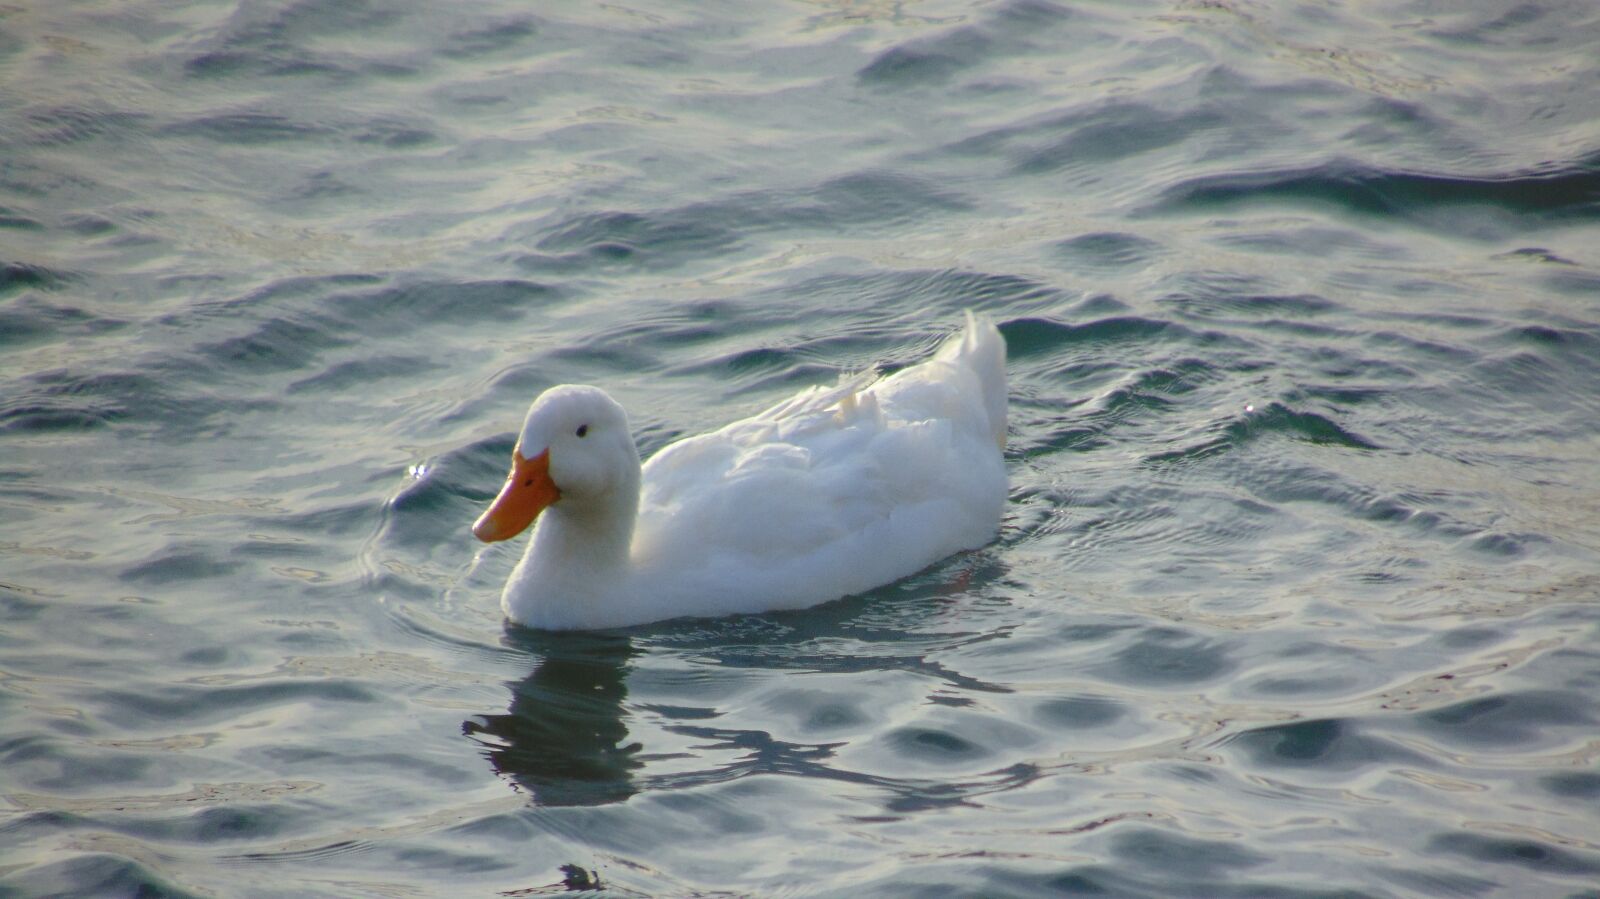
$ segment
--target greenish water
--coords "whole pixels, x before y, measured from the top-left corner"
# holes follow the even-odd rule
[[[423,4],[411,2],[89,3],[0,7],[0,895],[231,896],[634,895],[1594,896],[1600,868],[1600,11],[1585,3],[1153,3]],[[467,529],[501,480],[514,429],[537,391],[563,381],[601,384],[628,407],[645,453],[851,371],[920,360],[971,306],[998,320],[1012,352],[1011,500],[998,541],[892,586],[804,612],[556,636],[505,626],[497,595],[521,545],[481,548]]]

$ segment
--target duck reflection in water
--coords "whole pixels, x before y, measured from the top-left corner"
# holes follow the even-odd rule
[[[482,744],[494,769],[542,806],[602,805],[626,800],[637,791],[633,775],[642,765],[639,742],[629,742],[623,705],[626,696],[625,675],[636,651],[627,637],[608,635],[551,634],[514,629],[507,634],[507,646],[542,660],[525,680],[511,684],[512,698],[507,713],[477,716],[464,722],[463,732]]]

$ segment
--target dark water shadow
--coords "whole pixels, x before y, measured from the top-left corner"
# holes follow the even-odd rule
[[[1009,689],[960,672],[932,656],[977,643],[1008,638],[1011,627],[974,631],[972,622],[950,611],[989,594],[1005,582],[1009,571],[998,553],[985,549],[957,553],[920,572],[862,593],[798,610],[705,619],[674,619],[629,630],[644,646],[669,652],[690,652],[705,663],[721,668],[748,670],[788,670],[827,673],[906,671],[959,690],[987,693],[1009,693]],[[994,546],[1011,538],[1003,532]]]
[[[625,679],[630,660],[638,653],[629,637],[609,634],[555,634],[515,628],[507,631],[507,646],[542,660],[524,680],[510,684],[511,700],[506,713],[476,716],[463,723],[463,732],[483,746],[492,767],[540,806],[594,806],[625,801],[638,791],[634,773],[642,767],[640,743],[629,742],[624,703],[627,693]]]
[[[627,682],[642,655],[692,653],[700,663],[728,669],[849,673],[892,670],[920,675],[944,691],[1006,693],[1010,688],[984,682],[927,658],[931,651],[1007,637],[1007,630],[986,633],[930,627],[942,605],[1003,577],[1005,569],[985,553],[972,553],[871,593],[795,612],[708,619],[682,619],[616,632],[546,632],[511,626],[504,635],[506,647],[537,662],[525,679],[509,683],[510,702],[506,712],[474,716],[463,723],[463,733],[480,744],[493,769],[538,806],[596,806],[623,802],[640,793],[678,791],[755,776],[779,775],[845,782],[881,791],[884,814],[895,815],[970,803],[985,794],[1013,789],[1042,776],[1038,766],[1021,762],[959,778],[887,776],[838,768],[835,759],[840,742],[789,742],[763,730],[728,726],[715,708],[629,704]],[[682,755],[672,771],[647,769],[667,756],[651,752],[628,728],[641,711],[665,731],[693,739],[703,764],[684,767]]]

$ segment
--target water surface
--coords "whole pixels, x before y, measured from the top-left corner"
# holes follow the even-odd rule
[[[0,8],[0,877],[13,895],[338,896],[523,895],[596,888],[618,895],[1594,896],[1600,868],[1600,95],[1600,12],[1585,3],[1151,3],[433,4],[409,2],[85,3]],[[628,407],[645,453],[846,373],[922,359],[972,306],[996,318],[1011,347],[1011,499],[998,540],[891,586],[804,612],[558,636],[505,626],[497,593],[521,546],[479,547],[467,527],[498,486],[520,416],[539,389],[562,382],[601,383]]]

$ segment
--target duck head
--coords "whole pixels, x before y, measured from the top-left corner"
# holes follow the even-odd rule
[[[577,513],[613,507],[621,496],[629,506],[637,503],[640,463],[625,411],[601,389],[582,385],[563,385],[546,390],[532,403],[513,451],[512,468],[499,494],[472,527],[474,535],[485,542],[505,540],[524,532],[545,509],[558,503],[563,510]]]

